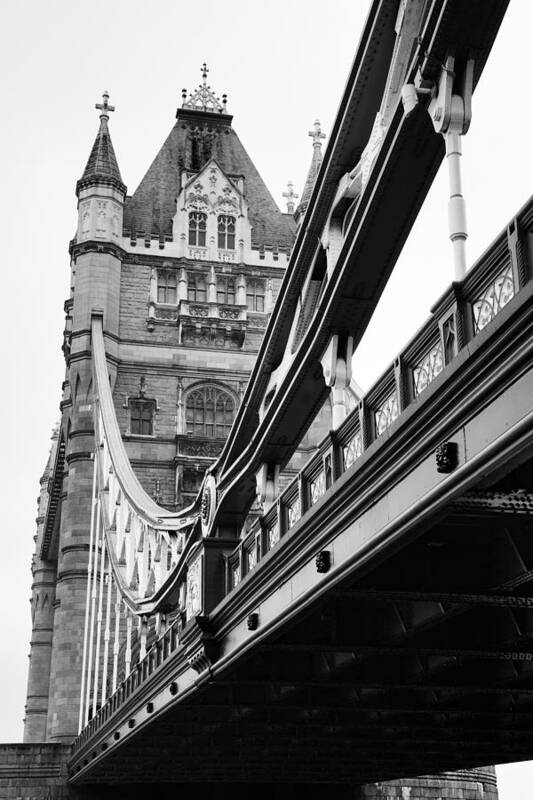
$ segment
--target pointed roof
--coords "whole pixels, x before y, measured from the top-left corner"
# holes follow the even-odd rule
[[[311,162],[301,199],[295,213],[295,218],[298,223],[303,216],[309,203],[317,176],[322,162],[321,139],[325,139],[325,135],[322,131],[318,118],[314,124],[313,130],[307,134],[313,139],[313,153]]]
[[[104,91],[103,102],[94,106],[101,111],[100,118],[100,126],[83,174],[76,187],[77,193],[83,188],[97,182],[110,183],[126,194],[126,187],[122,181],[118,164],[113,147],[108,127],[109,113],[116,109],[108,103],[109,94]]]
[[[205,82],[187,99],[185,92],[183,106],[176,111],[176,123],[134,194],[126,199],[124,211],[124,230],[131,233],[160,236],[172,236],[172,221],[176,213],[176,202],[182,187],[182,174],[186,174],[186,179],[199,172],[213,157],[227,176],[244,178],[244,194],[252,227],[252,246],[290,248],[294,240],[295,230],[294,220],[281,212],[232,126],[232,116],[226,112],[225,96],[221,103],[205,81],[207,69],[204,64],[201,71]]]

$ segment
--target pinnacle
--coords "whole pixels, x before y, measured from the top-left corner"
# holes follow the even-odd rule
[[[104,93],[104,103],[95,106],[102,111],[100,118],[100,127],[94,143],[82,177],[78,183],[77,188],[90,182],[98,180],[110,181],[114,183],[125,192],[126,188],[123,183],[108,128],[108,111],[113,111],[115,107],[107,105],[108,94]]]

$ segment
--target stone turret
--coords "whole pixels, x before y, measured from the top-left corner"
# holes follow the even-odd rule
[[[89,545],[93,498],[94,410],[91,352],[91,317],[94,310],[102,314],[107,351],[116,358],[118,354],[123,209],[126,193],[108,129],[109,113],[115,109],[109,103],[109,95],[105,91],[102,103],[95,104],[100,113],[100,126],[83,174],[76,186],[78,201],[78,229],[71,246],[72,268],[71,295],[66,305],[68,337],[64,347],[66,363],[60,439],[64,444],[64,469],[51,477],[64,499],[50,526],[51,537],[42,556],[57,560],[57,569],[46,737],[48,741],[70,742],[78,732],[83,641],[87,596],[87,553]],[[113,380],[114,367],[109,368]]]
[[[78,225],[76,237],[76,243],[91,240],[118,242],[122,234],[123,206],[126,194],[126,187],[123,183],[108,128],[109,112],[114,111],[114,106],[108,105],[109,95],[105,91],[102,103],[96,104],[96,108],[100,109],[100,127],[83,174],[76,186],[76,192],[78,199]]]

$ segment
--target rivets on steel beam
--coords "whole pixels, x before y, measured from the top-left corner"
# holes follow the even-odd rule
[[[457,443],[449,441],[440,444],[436,449],[435,453],[437,469],[437,472],[446,474],[451,472],[458,466],[458,447]]]
[[[135,720],[134,718],[130,718],[128,721],[128,726],[131,730],[135,725]]]
[[[253,631],[257,629],[259,624],[259,614],[255,612],[252,613],[247,616],[247,626],[248,630]]]
[[[154,706],[153,702],[148,702],[146,706],[146,710],[149,714],[153,712],[154,708]]]
[[[171,695],[175,696],[178,692],[178,683],[174,680],[169,686],[169,691]]]
[[[115,731],[113,738],[117,741],[120,739],[120,731]]]
[[[328,572],[331,566],[331,552],[327,550],[321,550],[316,556],[315,562],[316,564],[316,569],[318,573],[324,573]]]
[[[91,759],[95,759],[97,756],[97,751],[95,750],[93,751],[92,751],[91,755]]]
[[[103,742],[105,743],[102,743],[101,748],[102,751],[106,751],[108,749],[108,745],[107,742]]]

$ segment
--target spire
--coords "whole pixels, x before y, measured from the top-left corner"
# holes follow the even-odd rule
[[[182,89],[182,108],[185,109],[206,112],[226,114],[227,97],[226,93],[222,95],[222,101],[216,96],[210,85],[207,84],[207,75],[209,71],[205,61],[201,68],[202,82],[194,92],[187,98],[187,89]]]
[[[103,102],[95,104],[95,108],[101,111],[100,116],[100,127],[94,143],[82,177],[77,184],[77,192],[94,182],[110,183],[126,194],[126,188],[123,183],[111,140],[108,127],[109,113],[114,111],[115,107],[109,104],[109,94],[105,90],[102,97]]]
[[[322,161],[321,140],[325,138],[325,134],[321,131],[320,121],[316,119],[313,128],[308,134],[313,140],[313,153],[311,163],[302,195],[300,204],[299,204],[295,214],[296,220],[299,221],[304,214],[309,203],[314,186]]]

